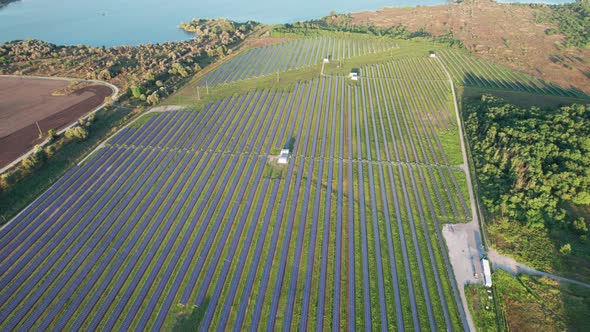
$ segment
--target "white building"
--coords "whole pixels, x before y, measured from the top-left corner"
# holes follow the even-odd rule
[[[358,73],[354,72],[351,72],[349,75],[350,79],[354,81],[357,81],[358,79]]]
[[[290,153],[289,149],[282,149],[279,156],[278,160],[278,164],[288,164],[289,156]]]
[[[436,58],[436,53],[433,51],[429,51],[429,56],[432,58]]]
[[[330,62],[329,57],[325,57],[323,60],[323,63],[329,63]]]
[[[492,286],[492,278],[491,269],[490,265],[489,260],[484,258],[482,261],[484,277],[484,283],[485,287],[489,287],[488,288]]]

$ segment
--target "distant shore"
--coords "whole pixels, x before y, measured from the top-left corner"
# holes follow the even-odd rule
[[[21,0],[0,0],[0,8],[2,8],[13,2],[16,2]]]

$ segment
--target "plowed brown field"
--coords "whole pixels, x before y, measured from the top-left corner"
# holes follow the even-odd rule
[[[67,96],[52,96],[53,92],[68,85],[69,81],[0,77],[0,167],[7,165],[41,141],[36,123],[37,122],[44,133],[53,128],[57,130],[62,129],[104,102],[104,98],[111,95],[112,91],[109,87],[101,85],[95,85],[82,88]]]

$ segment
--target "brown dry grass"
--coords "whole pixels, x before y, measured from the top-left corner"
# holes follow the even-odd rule
[[[364,12],[352,14],[353,22],[358,25],[368,24],[383,27],[389,27],[401,24],[406,26],[412,31],[423,29],[434,35],[440,35],[451,31],[457,39],[461,40],[470,51],[477,56],[511,68],[531,74],[541,79],[555,82],[565,87],[573,86],[590,94],[590,65],[583,59],[590,59],[590,50],[573,48],[565,49],[561,46],[564,37],[560,35],[546,35],[544,31],[550,26],[535,23],[535,16],[551,9],[545,7],[533,8],[526,5],[503,4],[485,0],[479,0],[468,3],[409,8],[386,8],[373,12]],[[573,67],[569,69],[552,61],[552,57],[561,58],[565,65]]]
[[[68,96],[72,94],[77,91],[95,84],[96,83],[88,82],[73,81],[67,86],[54,91],[51,96]]]
[[[295,38],[291,37],[273,37],[264,35],[258,37],[250,38],[247,40],[245,46],[248,48],[255,48],[262,47],[274,44],[292,40]]]

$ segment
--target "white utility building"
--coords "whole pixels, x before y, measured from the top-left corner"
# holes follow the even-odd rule
[[[290,153],[289,149],[282,149],[279,156],[278,160],[278,164],[288,164],[289,156]]]

